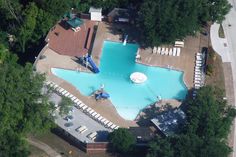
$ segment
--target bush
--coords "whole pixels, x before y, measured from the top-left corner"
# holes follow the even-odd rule
[[[109,138],[108,136],[109,141],[112,145],[113,150],[114,150],[120,153],[126,153],[131,151],[133,146],[134,145],[136,141],[135,142],[135,137],[128,131],[129,130],[124,128],[120,128],[116,130],[109,134]]]

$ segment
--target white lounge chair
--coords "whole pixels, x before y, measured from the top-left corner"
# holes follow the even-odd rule
[[[197,80],[201,81],[201,78],[199,77],[195,77],[194,81],[195,80]]]
[[[92,140],[94,140],[96,138],[97,134],[97,132],[95,132],[88,134],[87,137]]]
[[[165,48],[161,48],[161,55],[164,55],[165,53]]]
[[[63,93],[61,92],[66,91],[62,88],[58,90],[59,93]]]
[[[88,108],[87,104],[86,106],[85,104],[84,106],[80,108],[83,110],[84,110]]]
[[[113,129],[117,126],[114,124],[109,128]]]
[[[71,94],[68,92],[67,93],[66,92],[64,96],[67,97]]]
[[[173,49],[171,48],[170,47],[168,55],[171,56],[172,56],[173,52]]]
[[[68,98],[70,98],[74,97],[71,93],[70,95],[69,93]]]
[[[157,47],[154,46],[153,50],[153,54],[156,54],[157,52]]]
[[[195,75],[201,75],[201,72],[195,72]]]
[[[167,55],[168,55],[168,48],[165,48],[165,50],[164,54]]]
[[[105,126],[110,127],[114,124],[111,122],[110,122]]]
[[[107,119],[103,118],[99,121],[102,123],[106,121],[106,120]]]
[[[120,127],[118,126],[117,126],[113,129],[118,129]]]
[[[176,56],[176,52],[177,52],[176,48],[173,48],[173,56]]]
[[[96,119],[99,121],[100,121],[104,118],[101,116]]]
[[[93,117],[97,120],[100,116],[100,114],[98,114]]]
[[[161,48],[159,46],[157,49],[157,53],[160,54],[161,52]]]
[[[105,125],[106,125],[110,122],[107,120],[102,123]]]
[[[202,65],[203,64],[196,63],[197,68],[198,67],[201,67]]]
[[[79,102],[79,99],[77,97],[75,100],[71,100],[75,103]]]
[[[179,56],[180,56],[181,50],[181,48],[178,48],[176,49],[177,51],[176,55]]]
[[[90,115],[93,117],[94,117],[98,114],[95,112]]]

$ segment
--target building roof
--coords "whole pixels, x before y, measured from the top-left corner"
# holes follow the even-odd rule
[[[79,27],[84,23],[83,20],[77,17],[74,17],[74,18],[67,20],[67,22],[71,27],[75,28]]]
[[[70,27],[69,29],[67,22],[64,20],[62,20],[49,31],[46,41],[48,42],[49,46],[49,48],[61,55],[74,56],[80,57],[88,53],[89,48],[91,45],[92,38],[90,37],[93,35],[94,29],[93,29],[96,24],[94,21],[86,20],[84,20],[83,19],[84,23],[81,27],[80,25],[81,30],[75,33]]]
[[[82,142],[90,143],[99,142],[107,142],[107,138],[109,133],[111,130],[108,129],[99,123],[95,121],[90,117],[84,113],[80,110],[73,106],[72,109],[72,111],[74,111],[69,114],[71,118],[69,119],[64,118],[67,116],[65,116],[63,117],[59,115],[59,111],[56,110],[55,113],[55,122],[60,128],[64,130],[72,136],[78,140]],[[50,98],[49,99],[54,102],[58,106],[59,101],[60,103],[61,98],[60,96],[54,93],[50,96]],[[87,129],[84,133],[80,133],[75,130],[79,127],[81,126],[85,126]],[[88,138],[88,135],[94,132],[98,133],[97,134],[95,141]]]
[[[180,109],[176,109],[174,110],[170,110],[159,115],[155,118],[151,119],[151,121],[164,135],[169,136],[175,134],[179,127],[179,125],[183,124],[186,116],[184,112]]]
[[[98,8],[90,7],[89,12],[89,13],[94,12],[101,13],[102,12],[102,8]]]

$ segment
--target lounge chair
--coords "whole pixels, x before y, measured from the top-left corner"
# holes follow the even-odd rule
[[[197,68],[198,67],[201,67],[202,65],[203,64],[196,63]]]
[[[161,48],[161,55],[164,55],[165,53],[165,48]]]
[[[113,129],[117,126],[114,124],[111,126],[109,127],[112,129]]]
[[[68,98],[70,98],[74,97],[71,93],[70,95],[69,93]]]
[[[201,81],[201,78],[199,77],[195,77],[194,81],[195,80],[197,80]]]
[[[75,100],[71,100],[75,103],[76,103],[80,101],[77,97]]]
[[[178,48],[176,49],[177,51],[176,55],[179,56],[180,56],[181,50],[181,48]]]
[[[100,114],[98,114],[94,116],[94,117],[97,121],[100,116]]]
[[[201,72],[195,72],[195,75],[201,75]]]
[[[165,53],[163,54],[168,55],[168,48],[165,48]]]
[[[106,121],[106,118],[103,118],[99,121],[102,123]]]
[[[100,121],[104,118],[101,116],[96,119],[99,121]]]
[[[64,96],[67,97],[71,94],[68,92],[67,93],[66,92]]]
[[[95,112],[93,109],[89,111],[88,114],[91,115]]]
[[[94,117],[98,114],[95,112],[90,115],[93,117]]]
[[[176,56],[176,52],[177,52],[176,48],[173,48],[173,56]]]
[[[157,47],[154,46],[153,51],[152,50],[153,54],[155,54],[157,53]]]
[[[196,60],[195,63],[198,64],[202,64],[202,61],[200,61]]]
[[[87,137],[92,140],[94,140],[96,138],[97,134],[97,132],[95,132],[88,134]]]
[[[64,95],[68,92],[65,90],[60,93],[63,95]]]
[[[86,110],[86,112],[90,112],[92,110],[89,106]]]
[[[173,52],[173,49],[171,48],[170,47],[168,55],[171,56],[172,56]]]
[[[157,53],[160,54],[161,52],[161,48],[159,46],[157,49]]]
[[[86,106],[85,104],[84,106],[80,108],[83,110],[84,110],[88,108],[87,104]]]
[[[105,125],[106,125],[110,122],[107,120],[102,123]]]
[[[76,129],[76,131],[82,134],[83,133],[88,130],[86,126],[80,126],[80,127]]]
[[[118,126],[117,126],[113,129],[118,129],[120,127]]]
[[[110,122],[105,126],[110,127],[114,124],[111,122]]]

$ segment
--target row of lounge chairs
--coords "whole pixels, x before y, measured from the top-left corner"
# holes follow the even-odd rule
[[[172,56],[180,56],[181,52],[181,48],[179,47],[170,48],[160,47],[154,47],[153,50],[153,54],[167,55]]]
[[[203,86],[203,64],[204,66],[203,54],[201,53],[197,53],[196,56],[195,64],[194,75],[194,88],[197,89],[198,89]],[[197,92],[195,89],[193,92],[193,96],[195,99],[196,93]]]
[[[55,90],[61,95],[65,96],[69,98],[75,103],[75,107],[81,110],[86,114],[96,121],[105,126],[106,128],[114,130],[114,129],[118,129],[119,127],[108,120],[102,116],[98,113],[93,110],[93,109],[89,107],[76,97],[64,89],[60,87],[56,84],[52,82],[47,82],[46,84]]]

